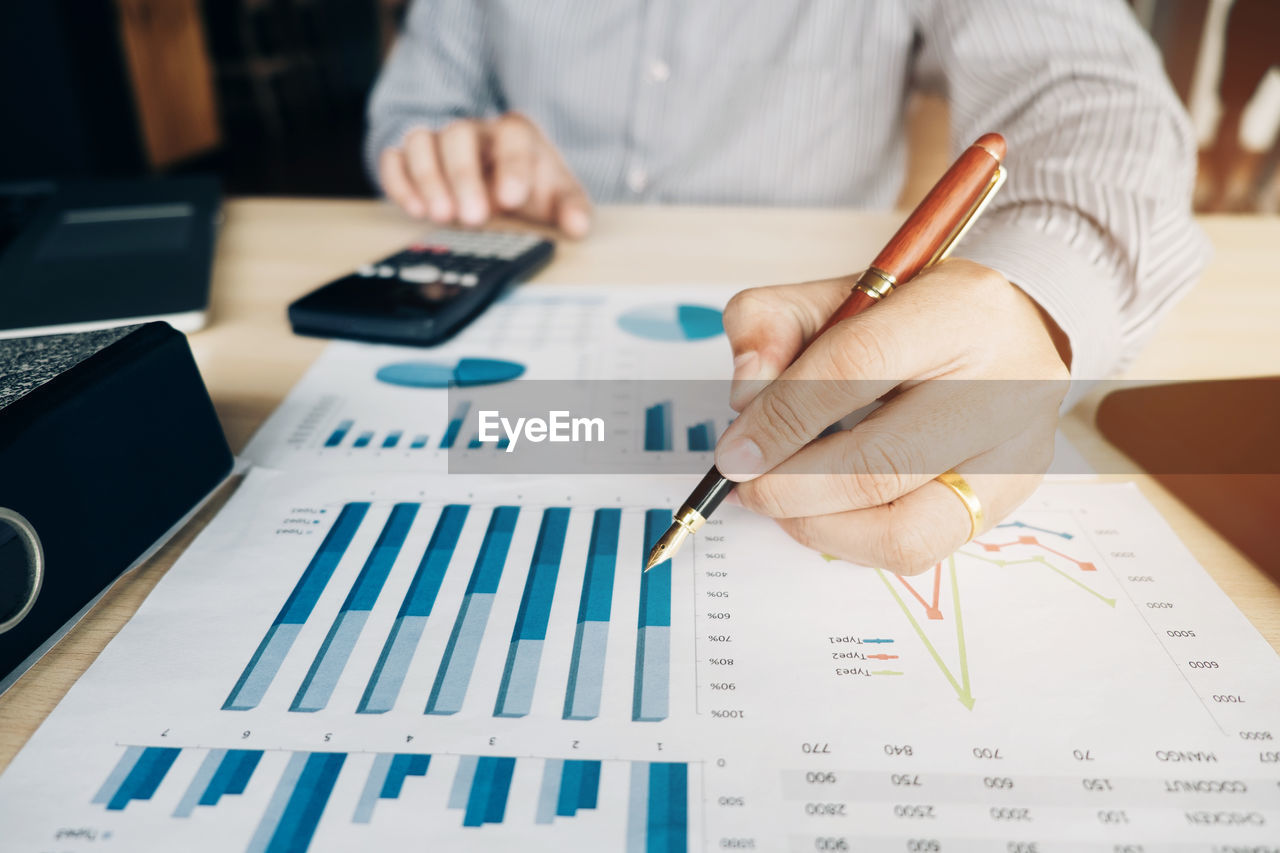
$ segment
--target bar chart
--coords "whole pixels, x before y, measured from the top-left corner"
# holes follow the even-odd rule
[[[374,847],[384,831],[410,832],[421,841],[465,841],[471,832],[491,830],[521,835],[541,849],[569,832],[589,830],[600,844],[632,853],[682,853],[690,848],[690,763],[410,753],[353,753],[318,751],[212,749],[128,745],[91,800],[92,805],[154,821],[158,816],[190,823],[197,810],[217,808],[230,795],[249,801],[237,813],[250,818],[243,830],[247,853],[303,852],[326,836],[350,838]],[[410,809],[384,814],[390,804],[405,800]],[[596,817],[590,826],[574,828],[588,813]]]
[[[719,434],[716,419],[704,419],[685,425],[682,430],[676,428],[674,420],[674,403],[668,399],[644,408],[643,450],[651,452],[658,452],[682,450],[690,452],[708,452],[713,450]],[[724,421],[722,429],[726,428],[731,421]]]
[[[534,715],[572,721],[597,720],[608,696],[616,696],[611,713],[634,722],[661,722],[672,716],[672,567],[669,561],[643,573],[647,545],[671,523],[670,509],[451,504],[351,501],[321,515],[330,521],[292,586],[221,705],[223,711],[247,712],[262,708],[301,713],[468,715],[513,719]]]

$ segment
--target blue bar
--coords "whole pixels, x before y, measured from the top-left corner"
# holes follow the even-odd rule
[[[146,747],[106,805],[107,810],[123,810],[131,800],[149,800],[154,794],[181,750],[177,748]]]
[[[398,799],[402,792],[404,780],[409,776],[425,776],[430,762],[430,755],[410,754],[380,754],[376,756],[352,819],[354,823],[367,823],[371,821],[376,801],[380,799]]]
[[[584,720],[597,718],[602,693],[608,632],[615,573],[621,510],[616,508],[596,509],[591,534],[563,715],[563,719]]]
[[[222,710],[250,710],[258,705],[283,662],[301,627],[309,617],[369,508],[369,503],[348,503],[342,510],[223,705]]]
[[[342,420],[330,435],[325,442],[324,447],[329,448],[339,446],[355,423],[351,420]]]
[[[91,801],[94,804],[105,805],[115,797],[125,780],[132,771],[143,754],[145,747],[137,746],[130,746],[126,750]]]
[[[544,511],[529,572],[518,611],[510,648],[494,712],[498,717],[519,717],[529,714],[540,662],[541,647],[546,635],[570,512],[568,508],[549,508]]]
[[[417,513],[418,503],[398,503],[394,507],[371,552],[355,581],[289,710],[311,712],[325,707],[338,681],[363,628],[364,623],[377,600]]]
[[[393,707],[445,576],[469,509],[466,505],[449,505],[444,508],[413,578],[357,710],[358,713],[385,713]]]
[[[369,445],[373,437],[374,433],[371,431],[367,431],[361,433],[355,440],[352,446],[355,448],[362,448]]]
[[[503,821],[516,759],[508,757],[492,759],[496,764],[484,819],[485,823],[499,823]]]
[[[581,778],[581,784],[577,804],[578,809],[595,809],[598,805],[599,784],[602,766],[601,762],[597,760],[582,761],[583,768]]]
[[[672,449],[672,420],[671,405],[669,401],[646,408],[645,413],[645,428],[644,451],[667,451]]]
[[[410,446],[411,449],[420,449],[425,447],[428,442],[429,437],[424,434],[420,434],[415,436]]]
[[[686,853],[688,842],[687,796],[687,763],[653,763],[649,765],[648,806],[646,849],[647,853]]]
[[[502,823],[516,759],[485,756],[478,758],[464,814],[463,827],[479,827],[486,823]]]
[[[442,450],[452,448],[457,438],[470,407],[470,401],[460,401],[456,407],[439,446]]]
[[[402,435],[402,431],[397,430],[390,433],[384,438],[381,446],[384,448],[392,448],[396,447]]]
[[[398,799],[401,793],[405,779],[409,776],[425,776],[428,770],[431,756],[420,754],[398,754],[394,757],[379,795],[380,799]]]
[[[460,711],[488,619],[489,612],[500,581],[520,507],[502,506],[494,509],[477,557],[455,624],[445,650],[425,711],[431,714],[452,714]]]
[[[577,810],[582,778],[583,762],[576,760],[566,760],[563,770],[555,814],[560,817],[573,817]]]
[[[710,451],[713,447],[713,431],[714,425],[712,421],[706,421],[687,428],[688,449],[692,452]]]
[[[312,753],[307,759],[266,848],[266,853],[297,853],[308,848],[346,757],[345,753]]]
[[[197,804],[207,806],[215,806],[223,794],[242,794],[264,752],[256,750],[228,750],[222,760],[204,792],[199,798]]]
[[[307,763],[309,754],[304,752],[293,752],[280,778],[247,848],[247,853],[264,853],[276,832],[286,808],[292,797],[303,770]]]
[[[636,663],[633,697],[633,721],[651,721],[665,720],[669,712],[671,597],[671,561],[667,560],[641,575]],[[658,538],[670,525],[673,515],[669,510],[653,509],[646,512],[645,531],[641,560],[647,562],[647,545]]]

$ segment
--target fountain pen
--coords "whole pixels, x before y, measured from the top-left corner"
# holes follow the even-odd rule
[[[1002,165],[1006,150],[1004,138],[994,132],[982,136],[963,152],[912,212],[854,285],[850,294],[818,332],[815,338],[840,321],[856,315],[872,306],[923,270],[944,259],[981,213],[1004,181],[1005,171]],[[734,483],[713,466],[674,515],[673,523],[651,548],[645,567],[645,572],[673,557],[688,537],[697,532],[734,487]]]

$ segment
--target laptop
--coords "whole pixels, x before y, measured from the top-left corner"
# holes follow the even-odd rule
[[[216,178],[197,176],[154,180],[31,181],[0,183],[0,339],[81,331],[161,320],[186,333],[201,328],[206,321],[213,249],[221,194]]]

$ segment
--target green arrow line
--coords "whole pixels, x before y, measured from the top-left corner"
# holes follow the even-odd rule
[[[1033,557],[1007,561],[994,559],[978,554],[965,551],[959,553],[967,557],[1002,567],[1030,564],[1039,564],[1045,566],[1097,598],[1109,606],[1115,608],[1116,599],[1106,597],[1071,575],[1061,570],[1047,561],[1043,556],[1038,555]]]
[[[956,625],[959,660],[963,690],[959,698],[971,710],[974,702],[971,692],[971,687],[967,661],[967,652],[963,626],[959,592],[954,555],[948,558],[950,574],[953,592],[953,602],[954,618]]]
[[[901,676],[905,673],[900,671],[888,670],[879,670],[877,671],[873,671],[869,674],[874,675]]]
[[[916,634],[932,657],[938,667],[956,692],[959,699],[967,708],[972,709],[974,701],[967,688],[963,688],[949,669],[910,611],[906,603],[901,597],[888,578],[886,572],[880,568],[875,570],[911,625]]]

